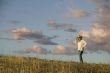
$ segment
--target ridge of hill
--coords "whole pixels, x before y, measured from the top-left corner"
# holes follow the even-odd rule
[[[105,64],[89,64],[85,63],[81,64],[83,63],[73,62],[67,62],[61,61],[49,60],[45,60],[32,57],[26,57],[10,56],[0,56],[0,73],[110,73],[110,65],[108,64],[109,65]]]

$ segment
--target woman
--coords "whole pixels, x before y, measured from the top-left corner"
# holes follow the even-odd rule
[[[86,42],[86,41],[82,39],[84,38],[80,35],[76,38],[75,43],[76,43],[79,54],[79,58],[81,63],[83,63],[83,60],[82,55],[87,43]]]

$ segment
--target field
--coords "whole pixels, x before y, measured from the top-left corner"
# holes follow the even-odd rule
[[[83,64],[75,62],[66,62],[60,61],[48,60],[44,60],[36,58],[29,57],[25,57],[9,56],[0,56],[0,73],[110,73],[110,65],[104,64],[89,64],[85,63]]]

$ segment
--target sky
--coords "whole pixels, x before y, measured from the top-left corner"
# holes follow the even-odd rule
[[[110,64],[110,36],[110,4],[109,6],[110,0],[0,0],[0,54],[3,55],[8,55],[27,56],[36,57],[46,59],[69,61],[79,61],[78,53],[75,45],[74,42],[77,35],[80,34],[83,36],[85,41],[87,41],[87,46],[85,50],[85,52],[83,56],[85,62],[90,63],[103,63]]]

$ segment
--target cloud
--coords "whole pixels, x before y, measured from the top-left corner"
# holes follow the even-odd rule
[[[15,41],[17,40],[15,39],[16,38],[10,37],[10,30],[11,31],[14,29],[3,29],[5,30],[0,30],[0,40],[9,40],[12,41],[10,40]],[[18,40],[24,40],[22,39],[17,39]],[[5,36],[8,34],[9,36]]]
[[[58,44],[54,42],[50,39],[52,38],[43,38],[41,39],[36,40],[38,41],[34,41],[36,42],[43,45],[56,45]]]
[[[77,4],[76,0],[67,0],[65,1],[59,1],[57,4],[58,8],[60,8],[62,7],[61,4],[58,3],[61,3],[66,2],[66,5],[63,5],[66,7],[62,8],[66,10],[63,14],[63,18],[75,18],[79,19],[79,18],[88,16],[88,15],[91,13],[85,10],[81,8],[83,7],[79,7]],[[61,7],[59,7],[59,6],[60,6]]]
[[[69,32],[76,32],[77,31],[75,25],[71,24],[64,24],[66,23],[60,24],[58,23],[54,20],[49,20],[48,22],[48,26],[54,28],[55,29],[59,29]]]
[[[11,31],[13,38],[17,40],[25,40],[26,39],[35,40],[35,42],[36,42],[43,45],[56,45],[58,44],[54,42],[51,40],[55,38],[58,36],[49,37],[45,35],[44,36],[41,30],[33,30],[23,27],[22,28],[18,28]]]
[[[62,45],[57,45],[52,51],[53,54],[65,54],[66,52],[66,50],[64,46]]]
[[[25,51],[30,52],[42,54],[46,54],[48,51],[40,46],[36,45],[32,45],[34,46],[31,48],[25,49]]]
[[[27,48],[23,50],[17,51],[15,53],[25,54],[32,53],[45,54],[49,53],[48,52],[48,51],[40,46],[36,45],[33,45],[32,48]]]
[[[19,23],[21,23],[21,21],[15,20],[12,20],[8,21],[8,22],[15,25]]]
[[[16,40],[12,38],[8,38],[0,37],[0,40]]]
[[[96,18],[94,22],[93,24],[92,22],[92,26],[90,31],[81,31],[81,34],[86,37],[86,39],[88,43],[88,47],[87,47],[89,50],[96,51],[100,50],[110,53],[110,41],[109,43],[110,39],[110,7],[109,3],[110,5],[110,0],[92,0],[96,5]]]
[[[96,51],[101,50],[107,51],[105,52],[110,52],[110,51],[109,47],[108,48],[107,45],[108,43],[108,47],[109,45],[110,38],[109,40],[110,35],[110,30],[105,29],[103,28],[99,28],[93,27],[92,26],[91,31],[87,32],[88,31],[81,31],[81,33],[86,39],[88,43],[88,47],[86,47],[92,51],[95,51],[98,50]],[[109,49],[109,51],[107,50]],[[106,47],[105,48],[105,46],[106,46]]]
[[[71,9],[67,12],[66,17],[69,18],[79,18],[84,17],[89,15],[90,14],[86,11],[81,9]]]
[[[56,47],[52,49],[51,52],[53,54],[60,54],[61,56],[61,54],[65,55],[69,55],[76,54],[76,53],[73,48],[67,47],[62,46],[64,45],[56,45],[58,46],[54,46]]]
[[[72,55],[75,54],[73,55],[77,54],[76,50],[75,52],[74,49],[69,47],[65,47],[62,45],[58,45],[53,48],[54,49],[48,50],[47,50],[38,45],[34,45],[30,48],[27,48],[22,50],[16,51],[14,51],[14,53],[23,54],[35,53],[38,54],[48,54],[61,55]]]
[[[110,1],[108,0],[89,0],[89,1],[100,4],[107,3],[107,1]]]
[[[77,30],[75,28],[71,27],[68,28],[63,31],[72,32],[77,32]]]
[[[15,39],[24,39],[28,38],[26,39],[38,38],[38,39],[41,38],[45,37],[42,33],[42,31],[38,30],[35,31],[24,27],[20,28],[18,28],[11,31],[14,38]]]

